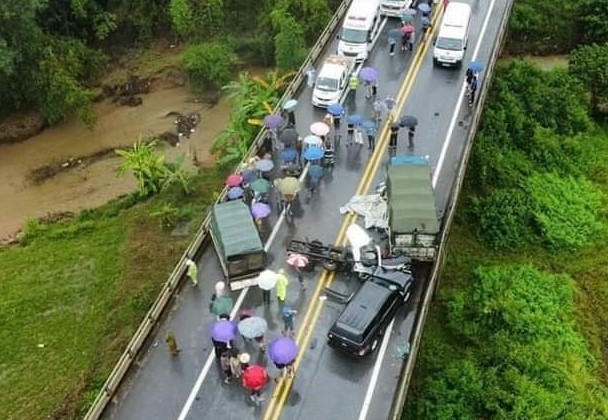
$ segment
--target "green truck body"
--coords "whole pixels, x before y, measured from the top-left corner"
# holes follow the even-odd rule
[[[414,259],[425,261],[433,261],[436,257],[441,227],[437,212],[431,176],[432,171],[430,164],[425,158],[412,156],[393,157],[387,172],[387,188],[389,227],[389,235],[392,248],[396,251],[400,251]]]
[[[255,276],[267,266],[267,254],[260,238],[258,230],[254,222],[249,209],[240,199],[214,205],[211,215],[210,229],[215,248],[225,276],[232,290],[237,290],[255,284]]]

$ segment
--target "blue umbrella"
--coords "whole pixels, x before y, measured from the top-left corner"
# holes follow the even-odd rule
[[[304,159],[309,160],[314,160],[321,159],[324,155],[324,151],[322,148],[318,147],[308,147],[304,152],[302,156]]]
[[[483,64],[476,60],[470,62],[468,68],[474,72],[474,73],[478,73],[482,71],[484,67]]]
[[[237,199],[242,197],[243,195],[243,189],[239,187],[234,187],[230,188],[227,194],[228,198],[231,199]]]
[[[347,123],[356,125],[361,124],[361,123],[364,119],[363,117],[357,114],[352,114],[354,115],[349,115],[347,118]]]
[[[294,362],[298,354],[298,347],[296,343],[293,338],[286,336],[282,336],[275,339],[269,344],[268,349],[268,353],[269,357],[274,363],[281,364],[288,364]]]
[[[396,105],[396,101],[392,98],[391,97],[387,97],[384,101],[384,105],[388,111],[391,111],[394,107]]]
[[[294,110],[297,105],[298,101],[294,99],[289,99],[291,100],[286,101],[283,107],[284,110],[288,112],[290,112]]]
[[[245,337],[251,339],[259,337],[264,335],[267,330],[268,326],[266,320],[260,317],[253,316],[243,320],[239,322],[238,327],[239,332]]]
[[[279,152],[279,159],[283,162],[295,162],[297,159],[297,150],[294,148],[285,148]]]
[[[311,178],[319,179],[323,176],[324,170],[322,166],[318,165],[311,165],[308,170],[308,174],[309,174]]]
[[[241,177],[243,178],[243,183],[248,184],[249,184],[256,180],[257,178],[257,176],[255,172],[250,170],[246,170],[241,173]]]
[[[236,337],[237,331],[237,326],[233,323],[227,320],[219,320],[214,323],[211,327],[211,338],[218,342],[222,342],[226,343],[232,340]]]
[[[419,10],[423,13],[429,13],[431,10],[431,6],[427,3],[420,3],[418,6],[418,10]]]
[[[256,169],[262,172],[267,172],[271,171],[274,167],[274,163],[269,159],[262,159],[257,162],[255,168],[256,166]]]
[[[284,123],[285,122],[282,116],[277,114],[272,114],[267,116],[266,116],[263,121],[266,128],[271,130],[275,130],[281,127]]]
[[[363,67],[359,73],[359,78],[360,76],[361,80],[367,83],[373,83],[377,81],[378,79],[378,72],[375,68],[369,67]]]
[[[333,103],[329,105],[327,109],[330,114],[335,117],[338,117],[343,115],[345,111],[343,106],[339,103]]]
[[[360,126],[366,130],[375,130],[376,128],[376,123],[373,121],[369,120],[365,120],[361,122]]]

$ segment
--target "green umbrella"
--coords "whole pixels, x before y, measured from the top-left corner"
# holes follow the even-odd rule
[[[410,15],[402,15],[401,17],[401,21],[404,23],[412,23],[414,21],[414,17]]]
[[[215,315],[228,314],[231,312],[234,303],[232,298],[227,296],[221,296],[216,298],[212,304],[211,310]]]
[[[285,177],[287,178],[280,179],[275,181],[275,185],[280,192],[284,195],[294,195],[301,190],[301,183],[297,178],[293,177]]]
[[[252,182],[249,186],[252,191],[258,194],[267,194],[270,189],[270,185],[268,181],[264,179],[260,178]]]

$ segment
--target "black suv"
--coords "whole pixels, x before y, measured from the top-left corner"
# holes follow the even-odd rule
[[[375,351],[382,336],[388,325],[394,317],[397,311],[411,296],[413,285],[413,276],[409,271],[388,270],[378,267],[354,296],[348,302],[336,321],[328,332],[328,344],[332,347],[357,357],[362,357]]]

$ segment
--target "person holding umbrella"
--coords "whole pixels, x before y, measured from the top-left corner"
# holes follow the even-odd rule
[[[218,359],[221,357],[222,353],[233,346],[232,340],[236,337],[237,331],[237,326],[230,321],[225,319],[221,319],[213,323],[211,327],[211,339],[214,346],[215,354]]]
[[[309,262],[308,258],[304,255],[296,253],[289,253],[286,262],[295,269],[300,286],[303,291],[307,289],[304,284],[304,280],[303,276],[302,269],[308,266]]]
[[[243,387],[250,391],[250,397],[256,406],[259,406],[262,400],[261,391],[268,382],[268,375],[266,370],[264,367],[257,365],[249,365],[242,371],[242,381]]]
[[[288,376],[293,377],[294,373],[293,364],[295,363],[299,350],[295,341],[292,337],[282,336],[274,339],[269,345],[269,358],[281,372],[283,376]]]
[[[277,273],[268,269],[261,272],[258,276],[257,280],[258,286],[262,292],[263,304],[266,305],[270,305],[270,292],[275,286],[277,282]]]

